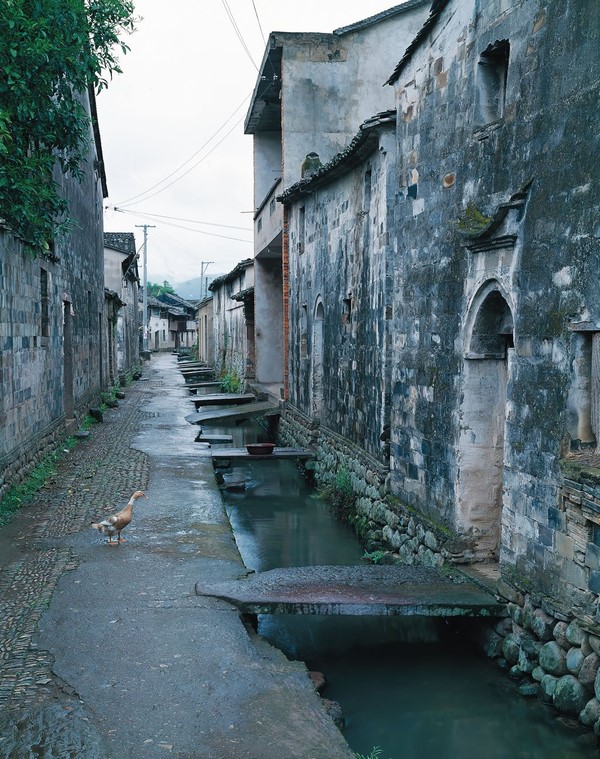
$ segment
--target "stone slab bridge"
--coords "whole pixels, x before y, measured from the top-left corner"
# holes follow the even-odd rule
[[[366,565],[362,566],[319,566],[280,568],[258,573],[251,573],[240,579],[207,584],[196,583],[196,594],[215,597],[230,603],[246,614],[371,615],[385,616],[498,617],[506,616],[506,606],[490,593],[461,575],[450,577],[440,570],[426,567],[391,565]]]

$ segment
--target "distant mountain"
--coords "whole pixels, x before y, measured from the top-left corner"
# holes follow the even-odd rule
[[[171,283],[174,290],[181,297],[190,300],[199,300],[210,292],[204,290],[215,279],[224,275],[220,274],[207,275],[203,278],[197,277],[183,282]]]

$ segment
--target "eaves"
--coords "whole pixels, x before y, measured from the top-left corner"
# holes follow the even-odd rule
[[[435,27],[442,12],[451,0],[433,0],[431,7],[430,14],[417,34],[409,45],[400,61],[389,78],[384,84],[394,85],[398,79],[401,73],[411,59],[416,50],[420,47],[431,31]]]
[[[236,265],[236,267],[227,274],[214,279],[209,286],[208,288],[212,293],[221,285],[232,281],[246,269],[254,264],[254,260],[250,258],[243,260]]]
[[[231,299],[239,302],[243,302],[252,301],[254,297],[254,286],[253,286],[230,295]]]
[[[363,29],[376,24],[380,22],[420,7],[432,0],[406,0],[406,2],[395,6],[362,20],[341,28],[336,29],[332,32],[337,35],[342,35]]]
[[[358,165],[364,162],[377,148],[379,144],[379,133],[382,128],[394,127],[396,123],[396,110],[390,110],[378,114],[365,122],[360,126],[359,130],[346,149],[335,156],[330,161],[319,168],[311,177],[301,180],[288,188],[275,199],[280,202],[286,204],[314,191],[336,179],[345,175]]]

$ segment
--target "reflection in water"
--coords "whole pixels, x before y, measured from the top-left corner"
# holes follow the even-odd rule
[[[259,632],[291,659],[298,659],[326,675],[329,685],[324,695],[341,703],[346,721],[344,735],[353,750],[367,755],[375,745],[384,749],[380,759],[455,759],[484,757],[488,759],[566,759],[597,756],[592,736],[564,726],[552,711],[535,699],[526,700],[517,693],[515,684],[491,662],[464,643],[455,623],[427,618],[266,615],[259,618]],[[241,493],[222,492],[241,555],[247,567],[262,572],[276,567],[318,565],[359,565],[363,551],[352,529],[331,517],[327,508],[290,461],[247,461],[227,471],[226,477],[246,485]]]

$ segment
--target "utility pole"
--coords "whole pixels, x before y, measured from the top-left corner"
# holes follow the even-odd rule
[[[201,261],[201,297],[206,297],[207,293],[207,278],[204,278],[205,272],[210,264],[214,263],[214,261]]]
[[[148,352],[148,326],[147,303],[147,228],[155,228],[155,225],[145,225],[136,225],[136,227],[143,228],[144,232],[143,255],[143,343],[142,345],[144,354]]]

